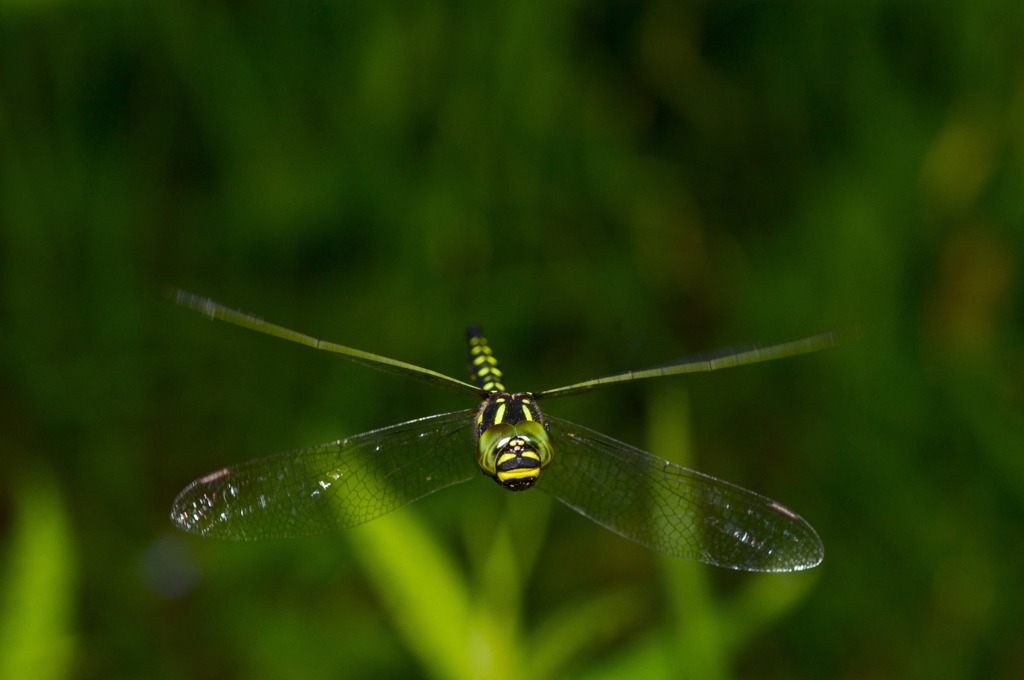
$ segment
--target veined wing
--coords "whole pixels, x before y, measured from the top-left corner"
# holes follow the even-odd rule
[[[178,527],[190,533],[236,540],[257,540],[315,535],[340,531],[374,519],[433,492],[480,475],[473,453],[472,422],[476,410],[464,410],[405,422],[319,446],[287,452],[229,467],[192,482],[174,501],[171,518]]]
[[[816,532],[804,519],[771,499],[704,474],[674,464],[599,433],[547,415],[555,453],[552,464],[540,477],[537,486],[588,518],[625,537],[662,553],[738,570],[776,572],[801,570],[817,566],[823,559],[823,546]]]

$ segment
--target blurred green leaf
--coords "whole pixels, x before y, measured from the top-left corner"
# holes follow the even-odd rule
[[[0,678],[37,678],[44,680],[69,677],[78,640],[73,627],[73,612],[76,558],[64,501],[53,478],[41,472],[6,481],[13,492],[14,514],[10,542],[7,547],[0,612]]]
[[[359,527],[349,534],[368,579],[372,582],[406,642],[434,678],[461,678],[484,677],[474,665],[467,641],[474,641],[474,627],[470,617],[470,595],[463,575],[423,524],[412,512],[398,512],[390,515],[384,520]]]

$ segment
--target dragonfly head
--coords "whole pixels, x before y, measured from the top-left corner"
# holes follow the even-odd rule
[[[534,421],[521,421],[515,424],[501,423],[490,426],[479,437],[477,449],[477,461],[484,473],[493,478],[502,486],[510,490],[516,491],[528,489],[536,482],[541,472],[552,460],[552,449],[547,432],[541,423]]]

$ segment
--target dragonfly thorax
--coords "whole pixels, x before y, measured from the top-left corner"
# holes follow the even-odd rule
[[[509,490],[518,491],[530,488],[537,480],[542,470],[551,462],[553,451],[543,416],[530,393],[493,392],[483,401],[478,412],[474,430],[476,437],[478,463],[484,473]]]

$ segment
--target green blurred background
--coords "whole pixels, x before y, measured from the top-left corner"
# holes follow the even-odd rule
[[[336,678],[789,678],[1024,677],[1024,335],[1021,266],[1024,232],[1024,4],[1010,0],[943,2],[393,2],[0,2],[0,678]],[[195,477],[236,462],[473,404],[457,397],[203,318],[166,300],[164,286],[179,286],[308,333],[464,377],[463,324],[482,323],[514,389],[541,389],[725,346],[782,340],[859,324],[863,339],[823,353],[714,374],[627,386],[550,404],[547,410],[777,499],[809,518],[827,546],[822,567],[798,575],[754,576],[661,557],[607,532],[540,494],[509,495],[483,479],[445,491],[341,536],[263,544],[231,545],[177,534],[167,518],[173,496]]]

